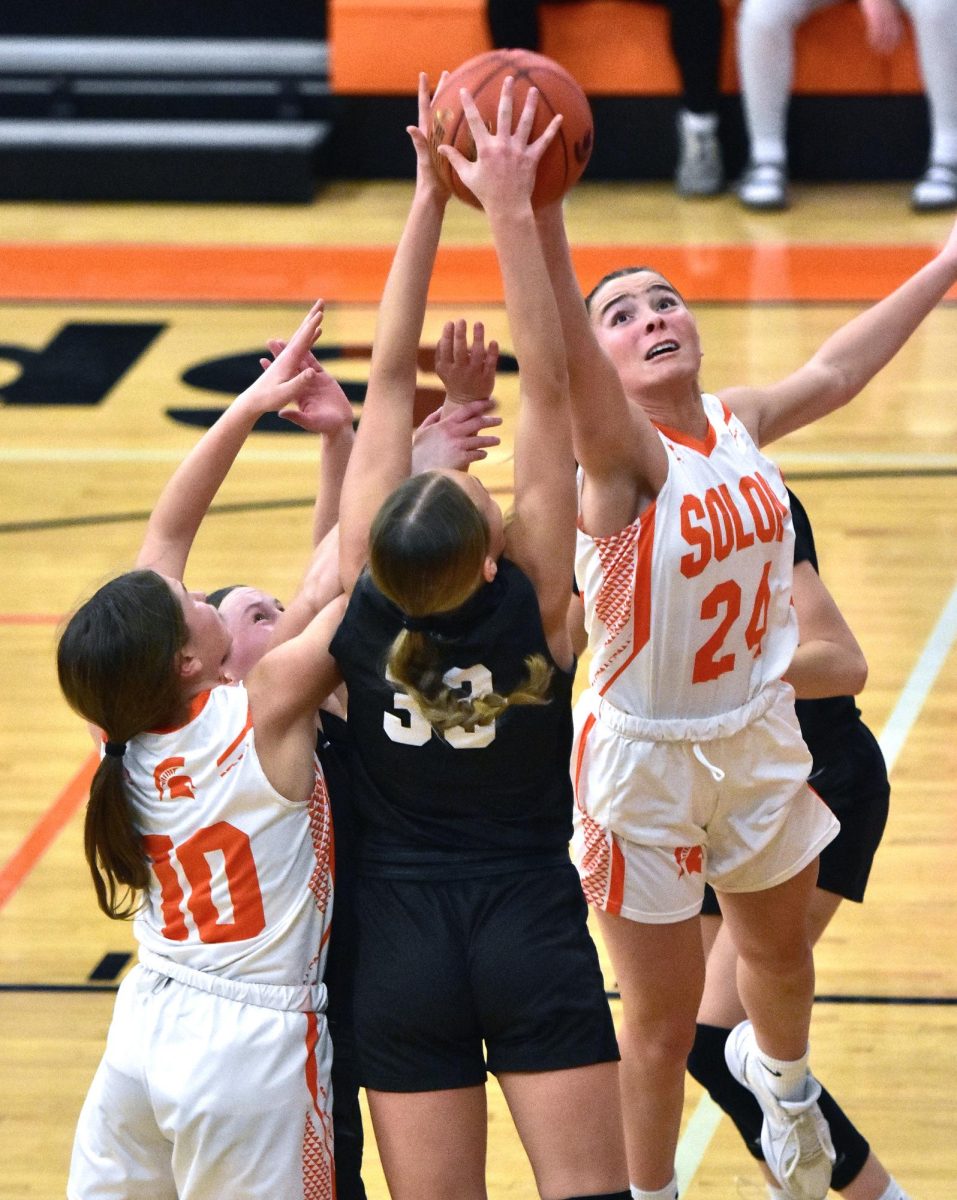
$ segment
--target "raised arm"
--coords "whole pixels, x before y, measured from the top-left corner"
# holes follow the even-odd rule
[[[463,93],[464,109],[476,147],[476,161],[472,164],[451,148],[443,147],[454,169],[482,203],[489,222],[501,270],[510,329],[519,369],[520,408],[515,438],[515,516],[507,531],[508,553],[528,574],[536,589],[546,634],[555,660],[567,667],[573,658],[565,619],[574,564],[576,498],[566,362],[562,347],[559,311],[549,279],[530,199],[539,160],[557,132],[560,118],[555,118],[537,140],[529,141],[539,93],[531,88],[513,134],[513,80],[509,77],[502,86],[495,135],[487,130],[469,93]]]
[[[806,364],[778,383],[765,388],[736,387],[722,392],[720,397],[741,418],[759,445],[767,444],[830,413],[851,401],[892,358],[957,281],[957,224],[939,253],[891,294],[856,317],[832,334]]]
[[[432,271],[449,194],[439,180],[430,158],[428,145],[429,91],[425,74],[419,77],[419,125],[408,129],[417,157],[417,177],[411,208],[392,263],[378,311],[367,392],[355,444],[346,473],[340,510],[340,567],[344,587],[350,592],[367,558],[369,531],[374,517],[386,497],[410,474],[414,399],[416,385],[419,344]]]
[[[302,366],[302,355],[309,350],[319,333],[323,314],[322,301],[317,301],[285,348],[252,385],[239,395],[190,452],[171,477],[152,512],[135,566],[151,568],[170,577],[182,580],[191,547],[203,519],[257,419],[265,413],[294,405],[308,390],[314,377],[311,369]]]
[[[345,598],[340,596],[320,612],[299,635],[268,651],[252,669],[245,680],[259,757],[269,782],[289,800],[306,800],[311,792],[314,776],[312,764],[316,725],[316,711],[342,680],[337,666],[329,651],[329,645],[344,612]]]
[[[308,432],[318,434],[321,439],[320,465],[313,519],[312,542],[316,547],[337,523],[342,484],[354,441],[353,417],[351,405],[341,386],[324,368],[310,349],[301,356],[302,370],[311,369],[314,373],[309,389],[298,398],[296,407],[283,410],[279,415]],[[272,339],[267,345],[275,358],[285,349],[286,342]],[[269,359],[261,359],[264,370],[271,364]]]
[[[536,215],[545,260],[558,305],[569,370],[573,439],[576,457],[584,470],[588,487],[594,484],[601,492],[600,520],[606,531],[615,531],[633,519],[642,501],[655,497],[667,475],[667,458],[656,431],[640,406],[627,400],[618,372],[597,341],[575,273],[560,202],[540,209]]]

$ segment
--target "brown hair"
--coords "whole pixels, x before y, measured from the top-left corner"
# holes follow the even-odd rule
[[[622,267],[608,273],[599,280],[584,298],[586,310],[591,313],[594,298],[598,291],[607,283],[615,279],[624,277],[636,273],[649,272],[659,275],[676,295],[683,300],[677,288],[654,268],[647,265]]]
[[[182,687],[176,668],[176,656],[188,640],[183,612],[166,581],[154,571],[136,569],[103,585],[67,622],[57,644],[57,664],[60,687],[69,705],[81,716],[105,732],[108,743],[124,744],[144,731],[173,722],[183,703]],[[107,754],[101,761],[91,784],[84,829],[84,847],[100,908],[112,918],[126,918],[136,913],[149,880],[149,865],[133,821],[124,784],[123,758]]]
[[[490,549],[490,532],[485,518],[463,489],[447,476],[428,471],[404,482],[389,496],[380,509],[370,531],[369,568],[377,588],[400,609],[411,628],[403,628],[390,649],[387,669],[389,678],[409,694],[425,718],[439,733],[455,727],[472,728],[490,723],[509,706],[546,703],[552,669],[540,654],[527,658],[528,679],[509,695],[457,696],[444,681],[434,632],[429,629],[428,617],[449,613],[464,603],[481,585],[483,563]]]

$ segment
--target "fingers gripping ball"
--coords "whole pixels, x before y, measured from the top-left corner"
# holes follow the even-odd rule
[[[594,137],[592,113],[587,97],[575,79],[556,61],[524,49],[502,49],[485,52],[464,63],[447,77],[433,99],[431,109],[430,147],[437,171],[456,196],[475,207],[481,207],[476,197],[461,181],[445,157],[436,152],[441,143],[452,145],[473,162],[477,153],[461,103],[460,88],[469,90],[484,121],[494,133],[502,84],[507,75],[515,78],[513,120],[517,123],[531,85],[540,93],[531,139],[539,137],[557,113],[564,117],[558,133],[540,161],[531,203],[538,208],[561,198],[579,179],[589,159]]]

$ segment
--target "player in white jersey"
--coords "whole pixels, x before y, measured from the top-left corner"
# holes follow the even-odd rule
[[[306,1200],[335,1195],[329,1076],[331,1058],[322,975],[332,909],[332,831],[325,785],[315,756],[315,710],[339,680],[327,647],[342,605],[330,605],[298,636],[268,652],[242,686],[221,687],[231,638],[217,612],[175,578],[139,569],[104,584],[70,619],[57,646],[60,683],[71,706],[105,734],[104,754],[91,786],[84,842],[100,906],[111,917],[134,915],[141,959],[121,985],[106,1050],[78,1122],[68,1189],[70,1198],[192,1198],[224,1195],[260,1200],[278,1195]],[[283,355],[253,386],[260,393],[294,382],[299,373],[295,354],[313,341],[321,314],[314,308]]]
[[[722,911],[739,953],[739,990],[749,1019],[732,1034],[729,1067],[762,1103],[765,1154],[787,1197],[824,1200],[834,1154],[806,1051],[815,976],[806,920],[816,878],[818,850],[834,835],[834,820],[805,784],[810,761],[794,716],[792,691],[782,680],[797,637],[788,605],[792,549],[783,485],[758,448],[848,403],[889,360],[957,279],[957,233],[952,232],[942,251],[891,295],[838,330],[805,365],[775,385],[703,395],[698,379],[702,351],[695,321],[676,288],[651,268],[629,267],[605,277],[582,305],[559,204],[538,213],[539,229],[560,308],[570,376],[575,450],[581,467],[578,566],[595,659],[590,687],[579,701],[573,766],[578,822],[576,848],[580,872],[614,964],[623,1002],[622,1081],[632,1192],[636,1200],[675,1200],[674,1159],[683,1100],[684,1074],[705,973],[698,914],[705,879],[721,894]]]

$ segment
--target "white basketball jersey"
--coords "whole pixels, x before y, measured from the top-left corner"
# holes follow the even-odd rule
[[[660,720],[717,716],[743,706],[787,670],[797,644],[797,624],[792,605],[793,535],[786,489],[778,468],[760,453],[742,423],[713,395],[702,399],[710,427],[703,442],[660,426],[658,431],[670,462],[666,481],[657,498],[636,521],[611,537],[593,538],[579,529],[576,568],[589,634],[591,687],[618,709],[636,716]]]
[[[327,789],[317,760],[315,789],[308,802],[293,803],[280,796],[267,780],[257,756],[245,687],[220,686],[193,699],[188,723],[178,729],[143,733],[130,742],[124,759],[135,824],[152,865],[151,882],[143,909],[135,917],[134,932],[142,947],[186,967],[256,983],[286,985],[312,984],[321,981],[332,910],[332,828]]]

